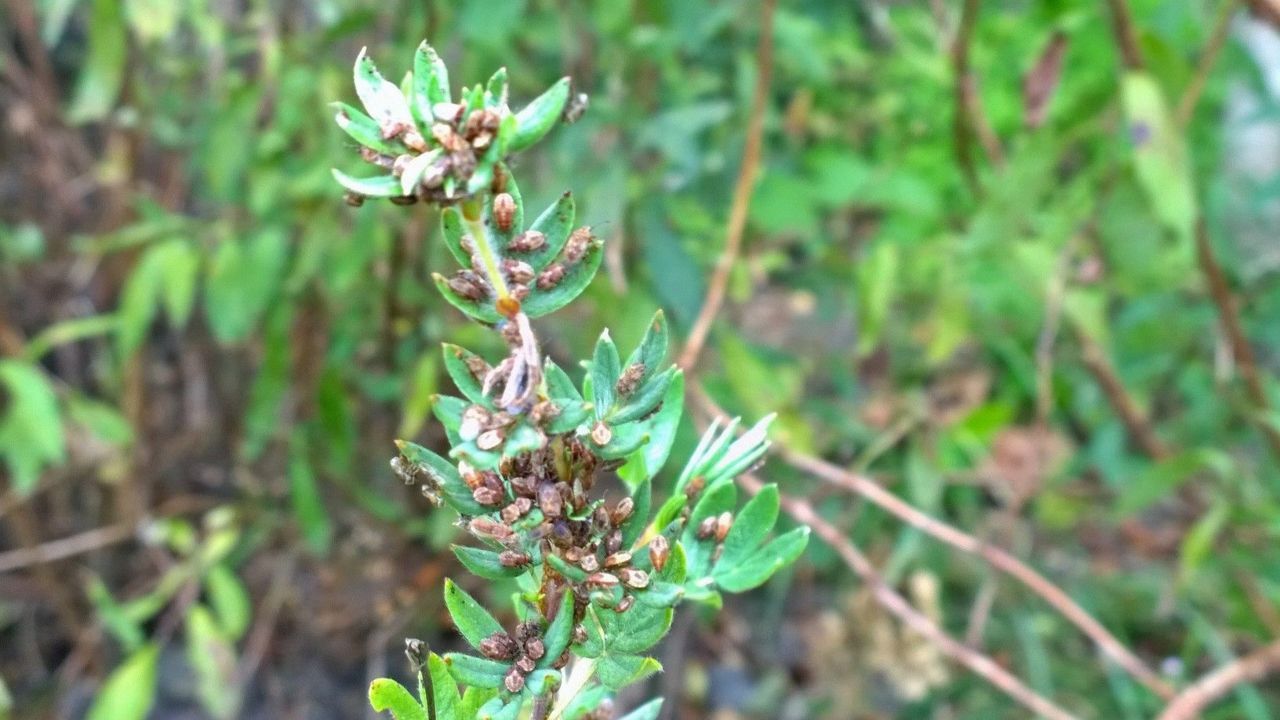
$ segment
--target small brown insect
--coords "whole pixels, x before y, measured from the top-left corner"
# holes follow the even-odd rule
[[[536,664],[534,660],[526,655],[521,655],[515,662],[514,667],[524,674],[531,673],[536,668]]]
[[[733,522],[733,517],[730,511],[725,511],[716,519],[715,534],[717,542],[723,542],[731,529]]]
[[[670,549],[669,542],[665,536],[661,535],[657,535],[649,542],[649,557],[654,569],[660,572],[664,567],[669,556]]]
[[[573,631],[573,642],[579,644],[586,642],[588,638],[587,632],[584,626],[580,624],[574,626]]]
[[[593,238],[590,227],[585,226],[577,229],[572,232],[567,242],[563,251],[563,257],[568,264],[576,264],[584,257],[591,245]]]
[[[529,287],[525,284],[512,282],[508,288],[511,298],[518,302],[522,302],[527,299],[530,293]],[[507,316],[511,316],[520,311],[517,309],[513,312],[507,313],[502,313]]]
[[[535,274],[533,269],[528,263],[521,261],[507,258],[503,260],[502,268],[509,281],[516,283],[526,284],[535,280]]]
[[[621,581],[631,588],[639,589],[643,589],[647,587],[649,583],[649,576],[645,571],[634,568],[624,568],[620,571]]]
[[[530,638],[524,645],[525,652],[528,657],[534,660],[541,659],[545,654],[545,646],[542,638]]]
[[[483,655],[493,660],[508,660],[515,656],[519,649],[518,643],[505,632],[496,632],[482,640],[478,648]]]
[[[703,540],[711,538],[715,534],[718,520],[714,517],[708,517],[701,521],[697,529],[696,534],[697,538]]]
[[[606,543],[606,551],[609,555],[620,551],[623,543],[622,534],[620,530],[616,530],[608,536]]]
[[[610,588],[619,585],[619,578],[615,575],[605,572],[595,572],[587,577],[586,582],[589,585],[604,588]]]
[[[615,385],[615,390],[619,396],[629,396],[635,391],[645,373],[646,368],[644,363],[638,362],[627,367],[623,372]]]
[[[620,525],[630,518],[634,511],[635,503],[631,497],[625,497],[616,505],[611,514],[611,520],[614,525]]]
[[[502,509],[502,519],[509,524],[515,522],[520,518],[526,515],[531,510],[532,502],[528,497],[520,497]]]
[[[495,506],[499,504],[503,501],[502,493],[486,486],[482,486],[473,489],[473,497],[479,504],[487,506]]]
[[[459,353],[472,377],[481,382],[490,371],[491,367],[484,359],[477,355]]]
[[[542,232],[535,230],[528,230],[517,235],[507,247],[511,252],[523,253],[533,252],[541,249],[546,246],[546,241],[545,236]]]
[[[535,621],[530,620],[519,623],[516,628],[515,636],[518,641],[523,643],[531,638],[540,636],[541,632],[541,626]]]
[[[605,559],[604,564],[607,568],[613,568],[627,565],[632,561],[632,556],[630,552],[621,551],[610,555]]]
[[[471,520],[468,525],[469,530],[478,537],[494,539],[500,542],[508,540],[514,537],[514,531],[507,526],[485,517],[478,517]]]
[[[450,277],[447,283],[450,289],[455,293],[469,300],[478,301],[485,299],[489,294],[488,284],[480,276],[472,270],[460,270]]]
[[[414,195],[408,195],[404,196],[393,196],[388,199],[394,204],[402,206],[408,206],[416,204],[418,201],[418,197]]]
[[[467,147],[464,140],[450,125],[443,123],[437,123],[432,126],[431,133],[436,142],[447,151],[451,153],[457,153]]]
[[[513,666],[504,679],[504,685],[508,692],[513,693],[518,693],[523,689],[525,682],[524,676],[517,667]]]
[[[360,194],[347,191],[349,192],[344,193],[344,202],[348,205],[354,207],[359,207],[363,205],[365,200],[365,196]]]
[[[572,124],[579,120],[586,111],[589,105],[589,97],[586,93],[580,92],[575,94],[571,95],[562,112],[562,118],[566,124]]]
[[[581,558],[578,564],[585,571],[589,573],[593,573],[599,570],[600,565],[597,556],[594,554],[584,554]]]
[[[555,485],[545,484],[538,489],[538,496],[539,506],[543,513],[548,518],[557,518],[562,514],[563,508],[563,499],[559,491]]]
[[[537,425],[541,425],[554,418],[560,414],[561,410],[557,405],[549,400],[537,402],[530,411],[530,419]]]
[[[499,554],[499,562],[503,567],[512,568],[517,568],[527,566],[533,561],[529,554],[523,552],[511,550],[505,550]]]
[[[513,489],[516,493],[527,498],[535,497],[538,491],[537,480],[534,476],[523,475],[512,477],[510,481]]]
[[[613,436],[612,431],[603,421],[598,421],[591,431],[590,436],[592,440],[596,445],[601,446],[607,445],[611,440]]]
[[[559,284],[564,278],[566,271],[563,265],[556,263],[549,266],[538,275],[537,282],[538,289],[543,290],[550,290]]]
[[[635,599],[633,595],[627,595],[617,604],[615,611],[620,614],[628,611],[634,603]]]
[[[499,428],[495,428],[490,430],[485,431],[475,438],[476,446],[482,450],[492,450],[502,445],[505,439],[503,431]]]
[[[500,231],[505,233],[511,231],[514,220],[516,211],[516,205],[513,196],[508,193],[504,192],[494,196],[492,203],[492,213],[496,226]]]
[[[415,151],[420,153],[424,152],[428,149],[428,145],[422,135],[415,130],[409,130],[403,134],[402,140],[406,146]]]

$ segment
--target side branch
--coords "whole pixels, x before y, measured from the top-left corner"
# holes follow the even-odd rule
[[[744,150],[727,223],[725,245],[715,267],[700,311],[687,338],[685,346],[677,364],[686,372],[691,372],[696,364],[716,316],[724,300],[730,274],[740,252],[750,201],[755,187],[760,161],[764,116],[772,71],[773,41],[773,17],[777,0],[763,0],[759,43],[756,58],[756,77]]]
[[[1073,720],[1075,716],[1037,693],[989,657],[965,645],[951,636],[937,624],[918,610],[886,583],[868,559],[836,527],[825,520],[805,501],[783,496],[781,500],[782,508],[798,522],[807,525],[838,553],[844,561],[872,591],[877,601],[888,611],[913,631],[930,641],[948,656],[984,679],[1011,698],[1041,716],[1053,720]],[[739,477],[740,484],[751,494],[758,493],[764,485],[756,478],[749,475]]]
[[[1230,289],[1224,273],[1212,251],[1205,221],[1202,217],[1197,223],[1195,240],[1199,264],[1208,284],[1209,291],[1218,312],[1219,318],[1254,409],[1260,413],[1267,413],[1271,407],[1251,344],[1245,334],[1240,320],[1237,302]],[[1258,425],[1276,456],[1280,458],[1280,432],[1266,420],[1260,420]]]
[[[1240,684],[1255,681],[1271,673],[1280,671],[1280,639],[1250,654],[1204,676],[1188,687],[1168,704],[1157,720],[1192,720],[1199,717],[1202,710]]]
[[[909,525],[961,551],[980,556],[994,568],[1016,579],[1067,619],[1093,641],[1103,653],[1157,695],[1165,699],[1173,697],[1175,690],[1059,587],[1006,551],[990,545],[919,510],[889,492],[870,479],[844,470],[819,459],[785,449],[781,454],[787,463],[828,483],[861,496]]]

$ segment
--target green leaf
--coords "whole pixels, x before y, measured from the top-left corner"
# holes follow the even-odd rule
[[[159,646],[148,644],[135,652],[109,675],[96,697],[86,716],[86,720],[145,720],[153,706],[156,690],[157,663],[159,655]]]
[[[713,538],[704,540],[697,537],[698,526],[706,519],[717,516],[726,511],[731,511],[736,503],[737,493],[736,487],[731,483],[723,483],[717,486],[706,489],[692,511],[681,540],[687,554],[689,573],[693,578],[700,578],[709,574],[711,567],[711,558],[714,551],[715,542]]]
[[[212,615],[204,606],[198,604],[188,610],[186,620],[186,656],[196,678],[196,692],[201,704],[212,718],[229,718],[235,715],[241,700],[235,690],[236,659],[233,646],[219,628]]]
[[[619,477],[633,489],[643,480],[655,477],[665,464],[668,458],[678,430],[683,411],[684,399],[684,381],[682,372],[678,372],[668,387],[660,408],[647,422],[649,440],[644,446],[629,457],[627,463],[618,470]]]
[[[654,315],[639,345],[628,358],[624,369],[638,363],[644,364],[645,372],[641,377],[639,385],[643,385],[658,372],[666,356],[669,342],[668,335],[668,327],[663,310],[658,310]]]
[[[465,685],[484,689],[500,687],[509,668],[507,664],[473,656],[457,653],[449,653],[444,656],[444,661],[448,667],[450,674],[459,682]]]
[[[354,84],[357,94],[368,113],[378,125],[401,123],[412,126],[414,121],[406,99],[399,87],[383,78],[363,48],[356,59],[353,71]]]
[[[472,358],[480,359],[475,354],[459,346],[447,343],[442,343],[445,368],[458,390],[471,402],[492,408],[492,404],[482,391],[481,381],[474,376],[468,366],[467,361]]]
[[[1162,92],[1155,79],[1143,72],[1128,72],[1121,79],[1121,99],[1134,148],[1134,161],[1137,177],[1158,218],[1182,240],[1190,241],[1198,212],[1195,191],[1190,172],[1190,163],[1183,136],[1170,112]]]
[[[627,402],[616,409],[610,416],[611,422],[620,424],[635,421],[650,414],[663,400],[674,378],[682,374],[679,369],[672,367],[649,380],[633,394]]]
[[[461,514],[467,516],[476,516],[486,514],[488,509],[476,501],[453,463],[428,449],[409,441],[397,440],[396,444],[402,456],[429,476],[440,491],[443,500]],[[434,407],[438,416],[443,412],[450,412],[448,401],[463,402],[456,399],[440,396]]]
[[[334,102],[329,104],[335,111],[335,122],[344,132],[358,143],[379,153],[395,157],[403,153],[407,150],[399,143],[384,139],[380,128],[377,122],[360,110],[344,102]]]
[[[620,720],[657,720],[660,714],[663,702],[663,698],[657,698],[646,703],[619,719]]]
[[[465,268],[471,267],[472,260],[469,254],[463,247],[463,242],[466,236],[461,213],[456,206],[448,206],[441,211],[441,221],[442,235],[446,246],[459,264]]]
[[[634,508],[631,515],[620,528],[624,547],[631,547],[640,537],[648,521],[652,498],[651,481],[647,477],[632,493],[631,497],[634,503]]]
[[[524,312],[531,318],[539,317],[558,310],[579,296],[595,276],[601,264],[603,257],[602,242],[597,238],[592,240],[583,259],[579,262],[567,268],[564,277],[555,287],[549,290],[544,290],[533,292],[523,305]]]
[[[528,254],[523,257],[537,272],[545,269],[561,252],[571,232],[575,217],[575,206],[572,194],[566,191],[558,200],[535,219],[529,229],[543,233],[547,244],[541,249]]]
[[[335,168],[330,170],[334,178],[347,190],[358,195],[368,197],[399,197],[403,195],[403,191],[399,179],[391,175],[385,175],[362,178],[353,177]]]
[[[411,694],[408,690],[395,680],[387,678],[374,679],[369,688],[369,702],[373,709],[378,712],[390,711],[395,720],[428,720],[427,711]]]
[[[161,245],[156,245],[149,248],[141,257],[127,281],[122,292],[120,307],[118,312],[119,322],[117,338],[117,349],[122,358],[127,358],[142,344],[159,308],[160,297],[164,281],[164,272]]]
[[[735,518],[729,533],[725,538],[723,551],[717,563],[717,571],[721,568],[733,568],[745,561],[752,552],[759,547],[776,522],[779,510],[779,496],[776,484],[770,484],[743,506]]]
[[[570,79],[565,76],[516,114],[516,131],[509,144],[509,152],[518,152],[535,143],[548,133],[562,114],[570,93]]]
[[[715,578],[716,584],[725,591],[737,593],[752,589],[764,583],[778,570],[793,562],[804,550],[808,542],[810,531],[809,527],[798,527],[772,540],[743,563],[723,574],[717,574]]]
[[[572,638],[573,630],[574,600],[572,590],[566,590],[555,616],[551,621],[543,634],[545,653],[539,664],[540,667],[548,667],[555,662],[569,645]]]
[[[414,57],[412,107],[416,120],[424,126],[429,125],[433,119],[432,106],[437,103],[450,102],[451,93],[447,67],[434,49],[425,40],[418,47]]]
[[[165,310],[171,324],[176,328],[184,328],[190,318],[194,306],[200,261],[199,255],[190,244],[180,241],[172,241],[160,246],[164,251],[162,262],[164,273],[162,295]]]
[[[0,390],[6,401],[0,404],[0,458],[4,459],[12,476],[12,487],[20,497],[29,494],[36,486],[40,473],[47,465],[63,462],[66,451],[63,429],[55,392],[43,373],[34,366],[17,360],[0,359]]]
[[[876,348],[879,343],[887,320],[897,281],[899,262],[899,245],[885,238],[873,245],[855,269],[857,277],[859,328],[857,355],[863,356]]]
[[[206,311],[215,339],[228,344],[243,339],[253,330],[272,299],[276,296],[288,257],[289,246],[285,233],[277,228],[269,228],[244,241],[225,239],[218,245],[208,271],[206,290]]]
[[[446,579],[444,591],[445,603],[458,630],[471,645],[478,648],[481,642],[494,633],[502,632],[502,627],[485,608],[470,595],[460,588],[450,579]]]
[[[232,641],[239,639],[248,628],[252,614],[252,605],[247,589],[231,569],[226,564],[218,563],[209,568],[204,580],[209,602],[218,619],[218,624]]]
[[[448,666],[440,656],[434,653],[429,653],[427,668],[434,692],[437,716],[439,720],[457,717],[466,717],[459,712],[462,699],[456,682],[448,670]],[[425,689],[421,670],[419,673],[419,694],[425,708]]]
[[[124,81],[128,52],[128,43],[122,8],[120,0],[93,0],[91,17],[85,25],[88,30],[88,53],[77,66],[81,69],[70,106],[65,113],[67,118],[73,125],[102,119],[113,109]]]
[[[457,294],[448,285],[447,277],[434,272],[432,278],[438,290],[450,304],[465,314],[483,323],[496,324],[503,320],[502,316],[498,313],[491,299],[482,301],[474,301]],[[537,296],[531,294],[531,298]]]
[[[329,549],[332,533],[332,525],[317,484],[304,436],[300,430],[291,437],[288,476],[293,512],[306,545],[316,556],[324,556]]]
[[[590,368],[594,406],[597,420],[603,420],[615,402],[615,385],[621,373],[619,355],[607,329],[599,337],[595,347]]]
[[[1212,551],[1215,541],[1225,526],[1231,514],[1229,505],[1225,502],[1218,502],[1194,524],[1184,537],[1181,544],[1179,563],[1179,578],[1182,583],[1188,582],[1201,567]]]
[[[647,676],[662,670],[661,664],[653,658],[627,655],[603,657],[596,665],[597,676],[601,683],[610,689],[617,690],[640,680]]]
[[[514,568],[501,565],[498,552],[464,546],[452,545],[451,548],[462,564],[472,573],[482,578],[494,580],[517,577],[527,571],[527,568]]]

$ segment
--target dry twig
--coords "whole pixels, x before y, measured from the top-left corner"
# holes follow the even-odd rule
[[[1199,717],[1202,710],[1240,684],[1255,681],[1271,673],[1280,671],[1280,639],[1250,654],[1234,661],[1202,677],[1175,697],[1165,708],[1157,720],[1192,720]]]
[[[1205,221],[1202,217],[1197,223],[1195,239],[1199,264],[1208,284],[1210,294],[1219,314],[1219,318],[1254,409],[1261,414],[1269,413],[1271,407],[1252,347],[1243,330],[1236,301],[1229,287],[1225,274],[1216,259],[1211,248]],[[1275,454],[1280,458],[1280,432],[1265,419],[1259,419],[1257,423]]]
[[[1124,0],[1106,0],[1112,19],[1112,25],[1115,36],[1115,41],[1125,67],[1130,70],[1137,70],[1143,68],[1143,61],[1135,27],[1128,7]]]
[[[795,451],[783,450],[781,454],[784,460],[796,468],[864,498],[915,528],[961,551],[980,556],[995,568],[1017,580],[1042,599],[1090,638],[1101,651],[1161,698],[1173,697],[1174,690],[1130,650],[1060,588],[1033,569],[1002,549],[992,546],[917,509],[878,485],[873,480]]]
[[[1055,720],[1072,720],[1075,716],[1051,701],[1038,694],[988,656],[965,645],[951,636],[888,585],[871,563],[844,535],[840,530],[826,521],[806,502],[785,496],[781,498],[782,508],[798,522],[807,525],[838,553],[844,561],[871,590],[877,602],[914,632],[927,639],[948,656],[984,679],[1013,699],[1041,716]],[[739,477],[740,484],[751,494],[759,492],[764,485],[750,474]]]
[[[103,527],[30,547],[0,553],[0,573],[12,571],[33,565],[38,565],[75,556],[129,539],[134,533],[131,527],[122,524]]]
[[[1194,75],[1179,101],[1176,113],[1176,120],[1179,126],[1186,127],[1190,121],[1212,70],[1229,36],[1232,18],[1237,5],[1237,0],[1222,0],[1212,33],[1201,55]]]
[[[1122,382],[1102,347],[1085,331],[1078,329],[1077,334],[1081,347],[1082,361],[1101,387],[1105,396],[1125,427],[1131,441],[1149,457],[1155,460],[1167,458],[1171,452],[1156,433],[1150,421]]]
[[[677,365],[690,373],[696,364],[716,316],[724,300],[731,271],[739,255],[751,198],[754,191],[760,161],[764,116],[772,71],[773,39],[773,18],[776,0],[764,0],[761,10],[761,23],[759,43],[756,56],[756,78],[742,159],[727,223],[725,245],[714,270],[700,311],[689,334]]]

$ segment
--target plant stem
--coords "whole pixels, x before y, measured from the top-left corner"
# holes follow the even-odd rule
[[[472,199],[462,203],[461,210],[464,226],[474,245],[479,256],[488,280],[494,289],[499,300],[510,297],[508,289],[497,263],[497,254],[489,243],[488,234],[481,218],[481,207],[478,200]]]

